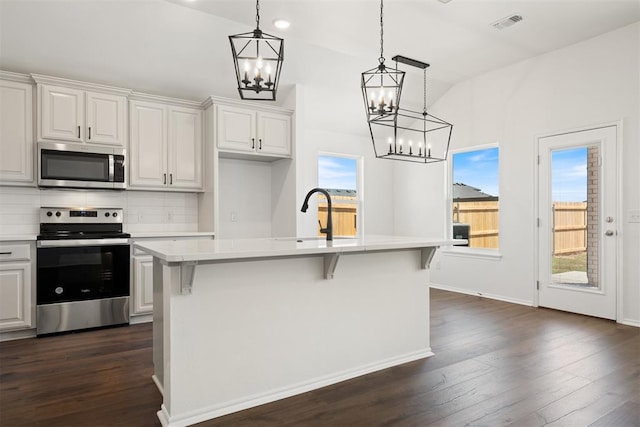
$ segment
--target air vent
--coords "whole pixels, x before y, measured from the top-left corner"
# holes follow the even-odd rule
[[[509,27],[523,20],[523,17],[520,15],[514,14],[507,17],[501,19],[491,24],[491,26],[497,29],[501,30]]]

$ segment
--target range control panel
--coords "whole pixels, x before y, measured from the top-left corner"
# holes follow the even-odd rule
[[[40,223],[123,223],[123,208],[71,208],[49,207],[40,207]]]

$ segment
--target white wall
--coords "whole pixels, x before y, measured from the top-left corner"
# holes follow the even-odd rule
[[[88,207],[123,208],[125,214],[123,227],[126,232],[134,233],[139,232],[179,231],[180,232],[197,231],[197,198],[196,194],[140,191],[95,191],[42,189],[23,187],[0,187],[0,235],[28,234],[36,236],[39,232],[39,207]]]
[[[272,164],[267,162],[252,161],[221,158],[218,163],[219,189],[219,230],[216,237],[224,238],[271,237],[271,224],[272,220],[271,201]]]
[[[619,215],[618,224],[622,246],[623,322],[640,324],[640,224],[627,222],[629,210],[640,208],[639,78],[640,22],[548,54],[488,73],[456,85],[434,104],[433,113],[454,124],[452,148],[460,148],[494,142],[500,143],[500,260],[491,260],[440,255],[434,260],[433,282],[444,286],[528,304],[535,302],[534,282],[536,277],[535,252],[535,152],[536,136],[556,131],[573,129],[623,120],[623,134],[620,142],[623,150],[622,178],[623,210]],[[397,165],[394,188],[406,188],[396,199],[396,231],[405,234],[429,234],[443,229],[445,202],[441,197],[444,167],[412,169]]]

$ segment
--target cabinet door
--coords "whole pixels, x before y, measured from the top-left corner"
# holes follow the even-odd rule
[[[84,140],[84,91],[63,87],[47,85],[39,85],[39,103],[40,107],[39,130],[39,139],[46,140],[59,140],[76,141],[80,142]]]
[[[178,107],[169,107],[168,111],[169,121],[169,141],[168,146],[169,178],[168,182],[170,187],[189,189],[201,189],[203,184],[202,171],[203,156],[202,133],[202,110]]]
[[[87,118],[86,143],[96,143],[126,147],[126,98],[121,96],[92,92],[86,92]]]
[[[0,85],[0,152],[0,181],[4,184],[8,182],[30,184],[34,182],[33,163],[33,128],[32,124],[33,110],[32,85],[24,83],[1,80]]]
[[[250,152],[255,151],[256,143],[256,115],[254,111],[240,108],[225,106],[217,106],[217,145],[219,149],[227,149],[237,151]]]
[[[132,314],[145,314],[153,311],[153,260],[151,256],[133,256],[133,270],[134,274],[133,283],[133,297]]]
[[[167,172],[167,110],[165,105],[140,101],[130,101],[130,146],[129,161],[130,167],[129,186],[135,188],[165,188],[168,181]]]
[[[285,114],[258,112],[258,138],[257,149],[260,153],[277,155],[285,157],[291,155],[291,117]]]
[[[32,326],[31,317],[31,265],[28,261],[24,263],[0,263],[0,330],[6,330],[28,328]]]

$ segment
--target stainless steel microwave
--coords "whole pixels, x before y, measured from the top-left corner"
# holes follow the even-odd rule
[[[38,185],[42,187],[75,188],[106,189],[126,189],[125,161],[126,150],[120,148],[100,147],[88,146],[77,144],[49,143],[41,142],[38,146]]]

